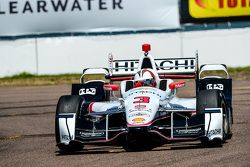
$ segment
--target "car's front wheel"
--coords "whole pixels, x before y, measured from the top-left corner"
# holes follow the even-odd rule
[[[219,146],[227,139],[228,139],[230,129],[229,124],[229,116],[228,111],[225,100],[221,91],[217,90],[203,90],[199,92],[198,91],[197,100],[197,110],[198,114],[205,114],[205,108],[222,108],[223,115],[222,126],[222,132],[223,136],[221,141],[221,139],[215,139],[211,141],[210,141],[206,138],[202,139],[201,141],[203,145],[208,146]]]
[[[83,99],[79,96],[75,95],[64,95],[66,96],[61,96],[58,102],[56,111],[55,128],[55,135],[58,148],[63,152],[70,152],[79,151],[83,149],[83,145],[78,143],[70,143],[67,145],[61,142],[60,132],[59,119],[57,115],[70,113],[70,114],[74,113],[74,114],[78,115],[79,112],[82,104],[83,103]]]

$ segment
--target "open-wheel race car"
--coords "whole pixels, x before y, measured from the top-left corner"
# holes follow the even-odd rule
[[[232,137],[233,110],[232,109],[232,81],[230,78],[225,65],[217,64],[209,64],[198,67],[198,55],[193,58],[173,58],[155,59],[149,54],[150,48],[149,43],[142,46],[144,54],[137,60],[114,60],[113,56],[109,56],[109,68],[94,68],[84,69],[82,77],[80,79],[80,84],[73,84],[71,95],[67,95],[61,96],[58,102],[56,111],[55,126],[56,143],[61,151],[77,151],[82,150],[84,145],[96,144],[99,145],[120,145],[126,150],[143,150],[152,148],[167,143],[177,141],[183,141],[200,140],[202,145],[207,146],[221,146],[224,142]],[[185,86],[185,82],[181,81],[176,82],[172,79],[194,79],[196,84],[196,97],[192,98],[181,98],[177,97],[176,92],[178,88]],[[225,76],[218,76],[204,75],[209,71],[221,71],[225,73]]]

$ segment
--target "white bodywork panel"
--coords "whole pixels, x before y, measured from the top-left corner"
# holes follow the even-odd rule
[[[168,103],[180,105],[182,107],[188,109],[194,109],[195,111],[196,107],[196,98],[179,98],[175,96],[176,97],[174,97],[168,101],[170,102]]]
[[[216,138],[223,140],[223,115],[222,108],[206,108],[205,111],[206,111],[205,116],[205,133],[208,138],[210,141]]]
[[[156,88],[150,87],[140,87],[138,88],[134,88],[126,92],[123,92],[122,101],[99,102],[95,102],[91,103],[89,107],[90,113],[106,114],[113,109],[119,113],[119,109],[123,110],[126,114],[126,120],[128,126],[147,126],[151,125],[156,117],[158,116],[160,108],[176,110],[191,110],[196,111],[196,98],[179,98],[175,96],[171,96],[170,90],[164,91]]]
[[[122,98],[125,99],[129,98],[131,95],[135,94],[139,94],[143,95],[146,92],[151,92],[151,94],[156,94],[159,96],[157,97],[161,99],[159,100],[165,100],[168,96],[170,92],[171,91],[163,91],[159,89],[152,87],[145,87],[147,86],[143,87],[134,88],[128,91],[123,94]]]
[[[138,88],[127,92],[127,96],[125,96],[125,104],[124,104],[126,113],[126,117],[128,125],[129,126],[147,126],[152,124],[159,111],[160,107],[167,109],[191,109],[195,110],[196,108],[196,99],[194,98],[186,99],[188,98],[176,98],[178,97],[171,98],[167,92],[166,91],[162,91],[158,89],[148,87],[144,87],[142,88]],[[143,102],[139,103],[137,103],[141,100]],[[170,97],[171,99],[168,98]]]
[[[124,103],[126,115],[127,125],[130,126],[147,126],[151,124],[159,108],[159,101],[166,98],[166,93],[158,89],[149,87],[139,87],[141,88],[136,88],[131,90],[127,92],[125,97],[124,98]]]
[[[121,102],[117,101],[110,101],[108,102],[92,102],[89,107],[90,112],[98,112],[96,113],[100,112],[99,113],[108,111],[112,109],[113,108],[120,108],[121,106]]]
[[[60,139],[61,143],[68,145],[70,141],[70,140],[74,140],[75,138],[75,120],[76,114],[74,113],[66,113],[68,114],[64,113],[66,114],[59,114],[59,129]],[[73,116],[69,118],[66,118],[68,116]],[[62,116],[65,116],[65,119],[64,117]]]

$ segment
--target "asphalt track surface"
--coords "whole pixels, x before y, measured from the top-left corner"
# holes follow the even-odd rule
[[[233,103],[234,113],[233,136],[230,140],[221,147],[215,148],[204,148],[199,145],[199,142],[192,142],[165,144],[150,151],[134,152],[125,152],[122,147],[114,146],[85,146],[84,150],[75,154],[67,155],[60,154],[56,146],[54,132],[54,119],[57,100],[61,95],[70,93],[70,85],[22,87],[0,87],[0,166],[6,167],[11,166],[84,166],[92,167],[97,166],[131,166],[135,167],[140,166],[186,166],[250,166],[250,81],[233,81]],[[192,96],[192,84],[188,84],[185,90],[181,94],[184,96]]]

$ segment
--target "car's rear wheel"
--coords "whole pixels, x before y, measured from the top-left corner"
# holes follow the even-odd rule
[[[79,151],[83,149],[83,145],[78,143],[71,143],[67,145],[62,143],[61,144],[60,138],[59,119],[56,117],[60,114],[70,113],[74,113],[77,115],[78,115],[82,104],[83,100],[80,96],[74,95],[64,95],[66,96],[61,96],[58,102],[56,111],[55,128],[55,133],[57,145],[60,150],[60,151],[67,152]]]
[[[218,90],[203,90],[197,93],[197,114],[205,114],[205,108],[222,108],[223,110],[223,118],[222,127],[223,138],[222,140],[218,139],[214,139],[213,141],[210,141],[206,138],[202,139],[201,141],[203,145],[208,146],[220,146],[227,138],[228,140],[229,135],[228,135],[230,130],[229,123],[229,115],[227,110],[228,110],[224,99],[223,96],[222,92]]]

